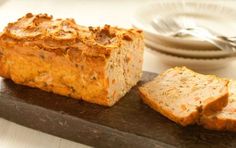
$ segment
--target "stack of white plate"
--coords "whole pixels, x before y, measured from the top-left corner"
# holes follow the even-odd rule
[[[218,3],[194,2],[172,2],[168,1],[166,2],[159,2],[146,5],[136,11],[133,18],[133,26],[144,31],[145,42],[147,47],[151,47],[147,50],[157,55],[164,63],[170,64],[173,66],[178,66],[182,65],[194,68],[207,69],[219,68],[225,66],[229,65],[235,58],[231,57],[225,52],[220,50],[211,44],[203,40],[196,38],[182,38],[167,36],[158,31],[153,28],[152,23],[153,19],[160,17],[163,18],[168,17],[172,17],[176,19],[183,17],[188,18],[195,21],[197,24],[206,28],[209,28],[213,31],[228,37],[236,37],[236,9],[230,8],[222,5]]]

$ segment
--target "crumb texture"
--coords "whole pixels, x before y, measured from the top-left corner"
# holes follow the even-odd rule
[[[177,67],[168,70],[155,78],[154,80],[143,85],[140,89],[141,94],[144,101],[153,108],[166,116],[172,120],[183,125],[193,124],[197,122],[202,114],[210,114],[215,111],[222,109],[227,103],[227,94],[228,96],[227,85],[228,81],[211,75],[205,75],[199,74],[188,69],[184,67]]]
[[[223,130],[232,131],[236,132],[236,81],[234,80],[230,80],[229,85],[228,87],[229,91],[228,103],[226,107],[225,107],[221,110],[210,116],[203,116],[201,119],[200,125],[201,123],[205,128],[217,130]]]

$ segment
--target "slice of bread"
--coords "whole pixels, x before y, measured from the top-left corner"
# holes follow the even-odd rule
[[[165,116],[175,122],[180,124],[184,126],[191,124],[197,123],[202,115],[210,115],[220,110],[227,105],[228,99],[228,90],[227,86],[228,84],[228,80],[222,79],[212,75],[205,75],[194,72],[190,70],[185,67],[176,67],[168,70],[158,76],[151,81],[145,84],[139,88],[140,93],[144,102],[152,108]]]
[[[223,110],[216,113],[210,116],[202,116],[200,120],[200,124],[206,128],[210,129],[219,130],[223,130],[232,131],[236,132],[236,82],[235,80],[231,80],[229,83],[229,91],[228,104]]]

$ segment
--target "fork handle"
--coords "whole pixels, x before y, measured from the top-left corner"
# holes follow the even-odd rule
[[[216,36],[218,37],[226,41],[227,41],[236,46],[236,37],[232,37],[220,36]]]
[[[200,30],[189,28],[185,28],[187,29],[181,29],[178,33],[191,35],[191,36],[198,37],[196,38],[202,39],[210,43],[224,51],[229,52],[231,53],[236,51],[236,43],[234,42],[232,43],[221,38],[213,35],[207,32],[207,33],[203,31],[198,31]]]

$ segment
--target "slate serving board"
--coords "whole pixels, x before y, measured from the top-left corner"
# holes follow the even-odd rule
[[[10,80],[0,78],[0,117],[4,118],[10,121],[47,133],[78,142],[97,147],[119,147],[117,148],[126,147],[144,148],[153,147],[194,147],[198,148],[203,147],[217,147],[221,148],[230,147],[236,147],[236,134],[228,132],[219,132],[207,130],[197,126],[182,127],[167,119],[144,104],[143,104],[137,91],[137,86],[135,87],[123,98],[114,106],[110,108],[96,105],[49,93],[36,89],[15,84]],[[146,72],[144,72],[142,80],[137,84],[139,85],[152,79],[157,74]]]

